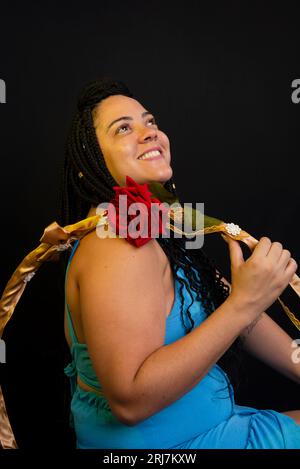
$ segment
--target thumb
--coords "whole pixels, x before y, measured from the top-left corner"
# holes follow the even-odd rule
[[[234,268],[239,267],[240,265],[244,263],[243,251],[242,250],[240,246],[238,241],[234,240],[228,236],[222,234],[223,239],[227,242],[229,249],[231,264]]]

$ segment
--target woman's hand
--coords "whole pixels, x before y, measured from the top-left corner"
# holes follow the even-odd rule
[[[297,264],[288,250],[284,249],[281,243],[277,242],[272,243],[270,239],[266,237],[262,237],[256,246],[251,256],[245,261],[243,257],[243,252],[238,242],[228,237],[225,238],[229,245],[231,264],[231,293],[228,299],[236,304],[237,310],[244,311],[250,314],[249,321],[253,321],[258,316],[275,301],[282,292],[288,285],[297,269]]]

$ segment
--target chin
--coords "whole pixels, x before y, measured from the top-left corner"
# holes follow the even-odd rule
[[[159,174],[156,179],[156,182],[159,182],[164,183],[168,181],[173,175],[173,171],[171,167],[169,167],[169,171],[164,171],[163,174]]]
[[[146,183],[158,182],[163,184],[168,181],[172,177],[173,173],[171,166],[168,171],[161,171],[156,174],[157,175],[152,175],[148,177],[142,178],[137,178],[136,181],[141,184]]]

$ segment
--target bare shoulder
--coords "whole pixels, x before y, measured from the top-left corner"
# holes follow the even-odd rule
[[[96,229],[83,238],[78,249],[79,272],[88,267],[89,273],[93,268],[107,271],[114,270],[121,265],[125,268],[127,267],[132,269],[137,268],[145,268],[153,266],[157,267],[158,253],[154,240],[151,240],[143,246],[139,248],[129,243],[123,238],[113,237],[100,238],[97,234]]]
[[[94,368],[105,393],[113,407],[129,398],[131,384],[138,369],[146,358],[164,344],[166,319],[165,318],[165,298],[162,279],[163,272],[161,258],[158,253],[157,241],[153,239],[141,247],[137,248],[121,238],[105,238],[99,239],[95,233],[91,233],[82,240],[80,248],[80,265],[78,273],[79,295],[81,316],[85,337],[89,352]]]
[[[118,297],[119,309],[125,311],[130,303],[136,309],[141,308],[144,312],[146,309],[144,303],[151,299],[153,307],[155,303],[155,296],[160,292],[164,298],[161,279],[163,274],[163,268],[154,238],[141,247],[132,246],[125,238],[99,238],[94,231],[82,240],[79,253],[77,275],[80,292],[81,302],[90,305],[88,312],[92,310],[96,311],[96,306],[102,296],[102,306],[106,304],[106,311],[113,309],[111,298],[115,297],[114,304],[115,308]],[[82,313],[87,309],[81,308]],[[105,314],[103,308],[101,314]]]

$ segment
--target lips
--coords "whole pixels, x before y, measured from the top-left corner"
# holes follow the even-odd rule
[[[162,150],[161,147],[152,147],[154,148],[150,148],[146,150],[141,154],[139,155],[137,159],[139,159],[144,155],[147,153],[151,152],[152,151],[159,151],[160,153],[161,154],[162,154]]]

